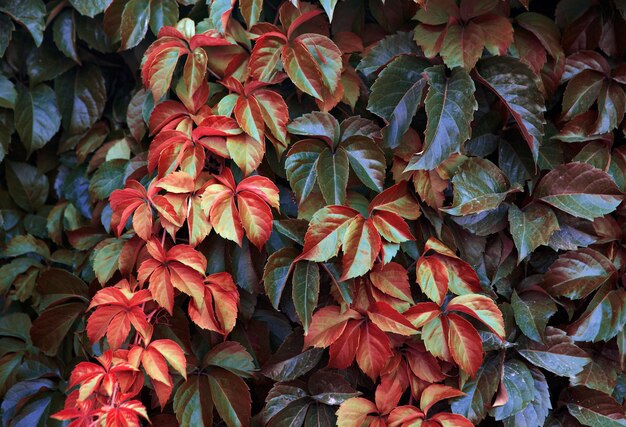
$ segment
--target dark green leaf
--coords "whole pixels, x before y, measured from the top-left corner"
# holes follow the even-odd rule
[[[14,109],[17,98],[17,92],[13,83],[7,78],[4,75],[0,74],[0,107]]]
[[[328,147],[320,153],[316,166],[319,186],[325,201],[331,205],[344,205],[346,198],[346,190],[348,181],[349,167],[349,161],[346,151],[340,146],[334,154]]]
[[[623,199],[623,195],[607,173],[594,167],[587,163],[569,163],[557,167],[544,176],[538,185],[534,193],[535,197],[571,215],[590,220],[612,212],[620,203]]]
[[[428,120],[425,132],[424,148],[422,154],[413,158],[405,170],[430,170],[435,168],[453,153],[460,152],[462,143],[470,138],[470,124],[478,105],[474,97],[475,87],[473,82],[468,73],[462,68],[455,68],[449,77],[446,74],[445,66],[440,65],[428,68],[424,71],[429,87],[425,102],[425,106]]]
[[[129,161],[122,159],[115,159],[106,162],[99,167],[90,181],[89,187],[89,191],[92,196],[98,200],[103,200],[109,197],[112,192],[117,189],[123,188],[124,184],[125,172]]]
[[[516,122],[525,141],[533,154],[533,158],[537,161],[545,122],[544,115],[545,107],[543,97],[535,82],[535,76],[527,66],[513,57],[496,56],[478,61],[476,68],[478,80],[485,85],[497,95],[506,106]]]
[[[494,209],[498,207],[512,190],[506,177],[498,167],[488,160],[480,158],[470,158],[461,164],[452,181],[454,189],[454,198],[452,207],[441,209],[449,214],[458,216],[475,214]]]
[[[550,395],[546,378],[540,370],[531,367],[530,371],[534,380],[534,394],[531,402],[521,411],[516,413],[515,415],[504,420],[504,427],[516,427],[520,426],[529,427],[540,427],[544,426],[545,421],[552,408],[550,400]]]
[[[163,26],[173,26],[178,22],[179,14],[178,5],[175,0],[150,0],[150,19],[149,23],[151,31],[156,35]]]
[[[381,73],[372,86],[368,106],[368,110],[384,119],[389,123],[386,136],[387,143],[392,149],[400,144],[401,138],[408,128],[422,98],[422,93],[426,83],[422,73],[430,64],[426,59],[410,56],[401,56],[392,61]]]
[[[124,7],[121,18],[121,49],[126,50],[135,47],[145,36],[147,31],[150,18],[151,9],[149,0],[130,0]]]
[[[103,112],[107,98],[105,83],[100,68],[92,64],[86,64],[82,67],[77,67],[59,77],[55,82],[55,89],[63,119],[63,128],[71,134],[79,134],[87,130],[99,120]]]
[[[173,404],[174,411],[177,419],[181,425],[190,425],[204,427],[209,427],[213,426],[213,403],[209,386],[208,377],[203,375],[193,375],[188,377],[186,381],[177,387],[174,397]]]
[[[522,261],[540,245],[547,245],[551,236],[559,227],[557,218],[551,208],[543,204],[533,203],[521,210],[515,205],[509,205],[508,218],[510,225],[510,231],[518,251],[518,263]]]
[[[34,167],[26,163],[10,162],[6,162],[6,176],[9,192],[15,203],[23,209],[30,212],[34,212],[39,208],[44,205],[48,196],[49,188],[49,184],[47,176],[42,174]]]
[[[534,398],[535,392],[535,384],[533,376],[527,366],[522,362],[518,360],[509,360],[504,365],[502,377],[502,382],[508,398],[505,404],[494,408],[490,411],[491,415],[495,417],[496,422],[512,416],[523,410]]]
[[[37,46],[41,45],[43,38],[43,34],[45,27],[44,19],[46,14],[46,8],[43,0],[3,0],[0,4],[0,11],[4,12],[10,16],[16,21],[27,28]]]
[[[209,385],[214,405],[219,415],[229,427],[245,426],[249,424],[250,420],[251,404],[250,396],[248,387],[242,379],[235,375],[223,369],[216,368],[211,370],[209,377]]]
[[[283,248],[273,253],[268,259],[265,268],[263,278],[266,293],[272,304],[276,308],[278,308],[281,298],[283,292],[287,283],[293,260],[299,255],[299,251],[292,248]]]
[[[75,9],[81,14],[89,17],[93,17],[98,14],[106,10],[113,0],[70,0],[70,2]]]
[[[386,164],[385,156],[382,150],[376,142],[370,138],[363,136],[355,135],[345,140],[341,145],[346,151],[351,167],[361,182],[371,189],[378,192],[382,192],[385,178]]]
[[[292,188],[298,197],[300,204],[306,199],[314,188],[317,178],[317,163],[320,156],[321,152],[325,150],[325,146],[321,141],[311,140],[305,140],[295,143],[288,153],[285,162],[285,166],[287,177]]]
[[[419,50],[413,39],[413,34],[410,32],[399,32],[387,36],[373,47],[369,51],[360,62],[356,69],[368,77],[375,73],[392,60],[400,55],[409,54],[417,54]]]
[[[292,297],[296,312],[302,323],[305,333],[307,332],[312,316],[314,310],[317,305],[319,291],[320,281],[319,269],[317,263],[309,261],[303,261],[296,263],[292,280]]]
[[[514,290],[511,299],[511,303],[517,325],[526,336],[537,342],[543,342],[544,338],[544,332],[549,319],[556,313],[557,309],[556,304],[551,300],[549,296],[543,293],[535,291],[525,292],[519,295]]]
[[[582,315],[574,322],[568,326],[567,331],[574,341],[607,341],[616,336],[626,326],[626,291],[622,288],[612,289],[612,286],[605,285],[598,290]]]
[[[584,366],[588,364],[591,360],[588,354],[577,346],[563,331],[552,327],[547,327],[545,333],[545,344],[538,343],[527,339],[524,336],[519,339],[517,348],[519,353],[530,362],[559,376],[574,376],[583,370]]]
[[[77,50],[76,41],[76,34],[74,14],[69,10],[64,10],[54,21],[53,29],[54,41],[59,50],[68,57],[74,60],[75,62],[80,63]]]
[[[28,151],[29,154],[36,150],[41,148],[47,144],[59,129],[61,123],[59,110],[55,93],[51,88],[46,85],[39,85],[30,90],[25,87],[19,87],[15,111],[15,119],[16,129],[20,137],[22,143]]]

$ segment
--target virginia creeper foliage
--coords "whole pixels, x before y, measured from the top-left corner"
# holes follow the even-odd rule
[[[0,0],[0,417],[3,426],[213,426],[468,427],[473,425],[626,427],[626,383],[625,197],[626,191],[626,0]]]

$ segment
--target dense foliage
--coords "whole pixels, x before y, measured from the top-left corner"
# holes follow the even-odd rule
[[[626,426],[626,309],[624,232],[626,179],[625,108],[626,1],[620,0],[385,0],[237,0],[0,0],[0,389],[2,426],[135,426],[141,424],[195,426],[474,426]]]

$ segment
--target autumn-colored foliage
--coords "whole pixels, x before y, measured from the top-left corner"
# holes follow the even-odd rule
[[[626,426],[626,308],[624,235],[626,180],[626,2],[622,0],[89,0],[0,0],[0,389],[2,426],[124,426],[459,427]]]

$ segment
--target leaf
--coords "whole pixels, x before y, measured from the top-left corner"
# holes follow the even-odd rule
[[[293,262],[298,255],[297,249],[291,248],[281,248],[269,256],[264,271],[263,278],[266,294],[270,300],[274,308],[278,309],[282,294],[286,286]]]
[[[538,160],[540,143],[542,139],[545,121],[544,116],[545,108],[543,98],[534,80],[534,75],[529,68],[517,59],[510,57],[501,56],[483,59],[477,63],[476,71],[479,82],[485,85],[497,95],[507,108],[517,124],[524,139],[527,143],[533,155],[535,162]]]
[[[260,17],[263,5],[263,0],[240,0],[239,5],[240,10],[248,27],[249,28],[255,25],[258,21]]]
[[[361,72],[368,77],[380,70],[380,69],[398,56],[406,54],[417,54],[418,50],[413,38],[412,32],[396,32],[398,33],[388,35],[383,39],[376,43],[361,60],[356,68],[356,70]]]
[[[461,390],[465,395],[453,400],[451,403],[452,411],[466,417],[476,424],[483,420],[487,414],[487,408],[491,406],[492,399],[498,389],[501,367],[501,363],[497,355],[491,355],[486,357],[484,362],[477,372],[475,377],[466,381]]]
[[[297,259],[305,259],[317,262],[323,262],[337,255],[338,251],[344,240],[344,236],[349,225],[358,213],[350,208],[339,206],[326,206],[315,213],[311,220],[305,236],[304,248],[301,254]]]
[[[285,162],[285,166],[287,177],[292,188],[298,197],[298,201],[301,205],[313,190],[317,179],[317,163],[320,156],[321,152],[325,150],[324,144],[319,141],[311,140],[304,140],[298,142],[293,145],[287,154]]]
[[[97,169],[89,183],[89,191],[92,196],[98,200],[103,200],[108,198],[114,190],[123,188],[125,174],[129,161],[122,159],[115,159],[104,163]]]
[[[102,115],[107,99],[105,84],[100,68],[92,64],[86,64],[82,67],[77,67],[65,73],[55,80],[55,89],[63,121],[63,128],[71,134],[79,134],[91,128]]]
[[[371,270],[381,248],[382,242],[379,234],[371,219],[365,219],[361,216],[356,216],[350,223],[346,229],[343,243],[342,274],[340,281],[344,281],[348,279],[360,276]]]
[[[42,174],[34,167],[25,163],[7,161],[5,166],[7,186],[12,199],[18,206],[27,211],[34,212],[45,204],[48,196],[49,188],[49,184],[47,176]]]
[[[391,306],[384,302],[377,302],[372,304],[368,310],[368,316],[371,321],[383,331],[408,336],[417,334],[417,329],[403,316]]]
[[[179,11],[177,2],[174,0],[152,0],[150,3],[150,18],[149,25],[151,30],[154,34],[158,34],[161,29],[165,26],[175,26],[179,19]]]
[[[219,415],[229,427],[244,426],[248,426],[250,422],[251,401],[248,387],[242,379],[224,370],[216,369],[211,371],[209,377],[209,385],[214,405]]]
[[[74,16],[72,12],[68,10],[65,10],[54,20],[53,31],[54,42],[61,52],[79,64],[80,60],[78,56],[76,42],[76,33]]]
[[[17,97],[17,92],[14,83],[4,76],[5,75],[0,74],[0,107],[5,108],[14,109]]]
[[[240,377],[251,377],[255,369],[253,358],[243,346],[237,342],[231,341],[225,341],[213,347],[204,357],[202,367],[212,366],[216,366],[224,369]]]
[[[572,323],[567,327],[567,331],[574,341],[608,341],[617,335],[624,327],[626,323],[626,291],[621,288],[613,290],[609,286],[605,285],[596,293],[586,309],[576,321]]]
[[[502,314],[493,299],[483,295],[477,294],[466,294],[456,297],[449,301],[447,308],[448,311],[459,311],[473,317],[481,322],[502,339],[505,337],[505,327]]]
[[[150,17],[150,2],[147,0],[130,0],[124,7],[121,18],[120,33],[121,31],[121,50],[125,50],[130,49],[138,45],[140,41],[144,38],[147,31]]]
[[[546,328],[544,344],[534,342],[522,337],[518,341],[519,346],[518,349],[519,354],[535,365],[540,367],[560,376],[574,376],[583,370],[584,366],[588,364],[591,360],[587,353],[581,349],[561,330],[549,326]]]
[[[517,325],[525,335],[535,341],[540,342],[544,342],[544,332],[550,318],[556,313],[557,309],[556,305],[548,296],[543,293],[535,291],[525,292],[520,295],[514,290],[511,297],[511,304],[516,323]]]
[[[568,163],[557,167],[544,176],[537,186],[533,196],[537,199],[541,200],[565,212],[577,217],[591,220],[614,211],[623,199],[623,195],[609,175],[587,163]]]
[[[334,205],[342,205],[345,203],[349,169],[349,160],[346,151],[341,147],[334,153],[328,148],[324,149],[320,154],[316,163],[316,167],[319,186],[325,201],[329,204]]]
[[[440,209],[451,215],[464,216],[484,212],[498,207],[504,200],[509,193],[516,191],[516,189],[511,189],[508,180],[502,171],[490,161],[482,158],[470,158],[461,164],[457,172],[452,180],[454,191],[454,198],[452,207]]]
[[[292,281],[292,297],[296,312],[302,323],[305,333],[307,332],[310,324],[314,309],[317,305],[319,291],[320,281],[319,269],[316,263],[308,261],[296,263]]]
[[[391,149],[397,147],[402,136],[408,129],[422,97],[422,93],[426,83],[422,73],[430,64],[426,59],[409,56],[400,56],[391,62],[380,74],[372,86],[367,108],[371,112],[386,120],[389,124],[386,140]]]
[[[183,425],[190,425],[208,427],[213,426],[213,403],[210,390],[208,377],[203,375],[194,375],[190,377],[177,388],[174,398],[173,406],[178,422]]]
[[[386,166],[386,161],[385,156],[382,150],[375,141],[367,137],[355,135],[345,140],[341,145],[345,150],[351,167],[361,182],[374,191],[380,192],[384,190],[384,185]]]
[[[485,40],[481,26],[471,20],[467,25],[452,25],[447,28],[440,53],[446,65],[450,68],[462,67],[468,70],[473,69],[482,54]]]
[[[566,406],[569,412],[581,423],[588,426],[619,427],[626,426],[626,417],[623,409],[612,397],[600,392],[591,390],[581,386],[566,389],[560,399]]]
[[[75,9],[81,14],[92,18],[96,15],[106,10],[113,0],[70,0],[70,2]]]
[[[522,261],[540,245],[547,245],[552,235],[559,227],[557,218],[551,208],[541,204],[531,204],[525,207],[523,211],[514,205],[509,205],[508,217],[512,237],[518,250],[518,264]]]
[[[483,360],[483,353],[481,340],[475,328],[466,320],[458,315],[452,313],[447,315],[448,325],[448,336],[447,341],[452,357],[459,367],[471,377],[475,376]]]
[[[44,311],[34,320],[30,333],[34,344],[48,355],[52,356],[56,355],[60,345],[67,336],[76,319],[84,313],[87,307],[86,302],[70,302],[49,307]]]
[[[462,143],[470,138],[470,125],[474,112],[478,107],[474,95],[475,89],[474,84],[468,73],[464,69],[458,68],[454,69],[450,77],[446,76],[445,67],[441,65],[428,68],[424,71],[429,87],[425,102],[426,111],[428,119],[425,135],[423,154],[411,161],[405,170],[433,170],[453,153],[460,152]]]
[[[20,137],[22,143],[27,150],[29,154],[45,146],[58,131],[61,123],[61,116],[54,91],[48,85],[38,85],[31,89],[23,87],[18,87],[17,97],[15,105],[15,126]]]
[[[105,243],[93,252],[93,269],[98,280],[101,284],[105,284],[111,278],[114,273],[118,269],[120,252],[121,252],[124,244],[124,240],[114,239],[108,239]]]
[[[512,427],[520,425],[529,426],[543,426],[552,408],[550,400],[550,395],[547,382],[545,377],[541,371],[535,368],[529,368],[534,380],[534,391],[532,401],[522,410],[518,412],[513,416],[503,420],[505,427]]]
[[[43,38],[43,34],[45,27],[45,22],[46,8],[44,2],[40,0],[5,0],[0,5],[0,11],[5,13],[26,28],[32,37],[37,47],[41,45]]]
[[[534,399],[535,391],[535,382],[532,373],[523,362],[516,360],[509,360],[504,365],[502,377],[502,383],[508,398],[505,404],[501,406],[495,407],[491,410],[491,413],[497,421],[503,420],[516,414],[521,411]]]
[[[325,11],[329,18],[329,21],[332,23],[334,10],[338,2],[338,0],[321,0],[320,2]]]
[[[550,266],[544,277],[544,287],[552,296],[559,297],[564,296],[571,299],[581,299],[586,297],[603,284],[610,281],[614,281],[617,273],[613,264],[602,254],[592,249],[586,248],[582,248],[577,251],[570,251],[563,254]]]

